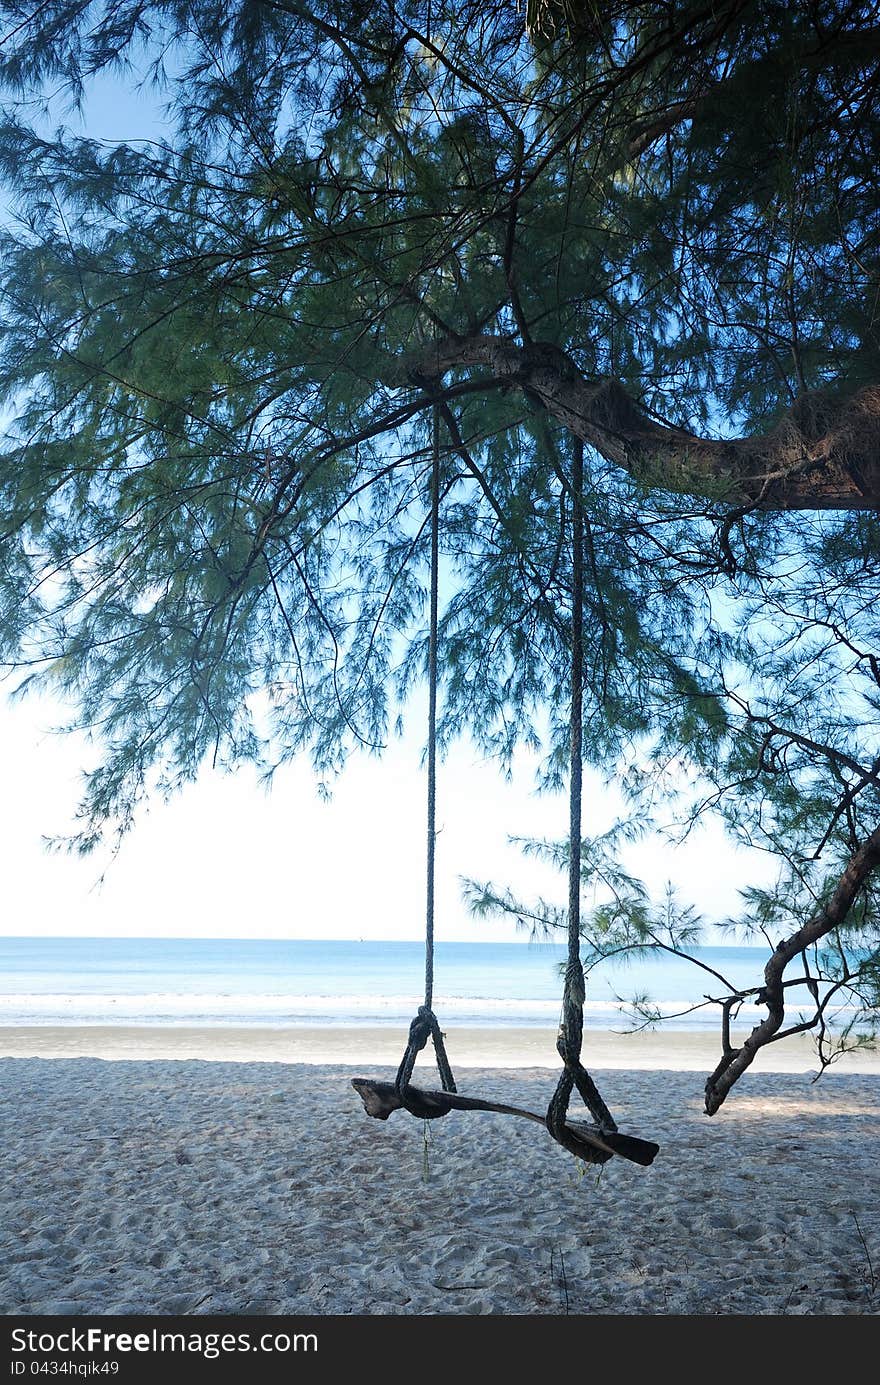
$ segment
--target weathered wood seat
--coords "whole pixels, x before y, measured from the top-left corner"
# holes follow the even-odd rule
[[[410,1085],[406,1088],[407,1103],[406,1108],[394,1083],[354,1077],[352,1085],[362,1099],[367,1115],[386,1121],[395,1110],[406,1109],[417,1118],[434,1119],[447,1115],[451,1111],[485,1111],[522,1117],[546,1126],[546,1117],[518,1107],[444,1091],[426,1090]],[[615,1154],[644,1166],[650,1166],[660,1148],[656,1143],[616,1132],[605,1131],[586,1122],[567,1119],[565,1126],[566,1148],[578,1155],[582,1146],[582,1157],[592,1163],[604,1163]]]

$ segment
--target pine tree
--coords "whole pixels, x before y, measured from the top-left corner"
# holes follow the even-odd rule
[[[500,0],[374,4],[117,0],[77,7],[53,0],[34,9],[1,2],[0,80],[19,98],[0,131],[0,169],[14,203],[3,238],[1,387],[12,418],[0,475],[3,659],[73,697],[107,749],[86,790],[76,845],[89,850],[107,828],[125,831],[143,794],[187,780],[206,757],[274,766],[307,747],[324,775],[355,745],[380,749],[424,666],[424,585],[432,410],[439,406],[444,470],[443,737],[467,729],[502,761],[546,719],[547,782],[564,774],[569,650],[571,458],[575,438],[586,442],[587,602],[585,756],[626,785],[640,826],[664,803],[686,823],[716,811],[735,835],[779,858],[779,889],[747,894],[744,922],[776,949],[759,996],[769,1020],[747,1045],[728,1044],[707,1098],[713,1110],[759,1047],[786,1032],[784,967],[805,967],[814,1033],[843,993],[871,1020],[877,996],[878,584],[880,577],[880,341],[878,337],[878,6],[870,4],[701,3],[514,6]],[[131,66],[166,88],[177,119],[172,143],[110,147],[29,124],[26,104],[50,84],[79,97],[95,73]],[[693,921],[653,910],[637,882],[624,883],[608,842],[588,845],[588,869],[610,889],[592,922],[596,950],[689,943]],[[724,992],[727,1019],[745,997]]]

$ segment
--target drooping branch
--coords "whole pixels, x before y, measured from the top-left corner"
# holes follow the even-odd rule
[[[768,434],[729,440],[704,438],[652,418],[614,378],[585,379],[568,353],[550,343],[519,344],[507,337],[483,335],[441,341],[404,366],[403,377],[410,380],[442,375],[451,370],[476,366],[488,368],[495,380],[526,391],[578,437],[644,485],[726,504],[774,511],[880,509],[880,385],[869,385],[842,397],[819,391],[803,397]]]
[[[627,155],[631,160],[637,159],[656,142],[699,114],[729,88],[735,76],[742,85],[744,72],[752,78],[755,89],[761,86],[763,59],[759,58],[753,62],[753,71],[749,74],[747,65],[736,67],[726,75],[695,83],[695,89],[686,95],[673,95],[665,104],[633,121],[628,133]],[[838,28],[832,35],[816,34],[814,41],[788,55],[792,69],[805,74],[823,72],[829,68],[840,70],[875,63],[880,49],[880,28],[873,26],[847,32]]]
[[[767,1016],[752,1031],[739,1048],[732,1046],[726,1036],[722,1058],[707,1081],[705,1089],[705,1108],[708,1115],[715,1114],[734,1085],[752,1063],[759,1051],[777,1037],[785,1019],[783,974],[790,961],[844,923],[857,896],[880,861],[880,828],[877,828],[850,858],[830,898],[804,926],[778,944],[765,969],[763,987],[756,997],[757,1002],[767,1007]]]

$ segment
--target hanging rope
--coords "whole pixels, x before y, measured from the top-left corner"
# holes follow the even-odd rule
[[[432,1038],[438,1070],[444,1092],[457,1091],[438,1021],[433,1011],[434,917],[436,824],[436,759],[438,604],[439,572],[440,449],[440,408],[436,403],[433,408],[431,489],[430,498],[430,600],[428,659],[427,817],[425,1000],[410,1025],[407,1047],[396,1076],[395,1087],[403,1106],[413,1114],[430,1119],[422,1104],[412,1101],[407,1091],[418,1054]]]
[[[585,1157],[581,1148],[574,1148],[566,1127],[566,1118],[572,1091],[576,1087],[600,1129],[609,1133],[617,1131],[617,1126],[593,1081],[581,1063],[585,985],[580,953],[580,918],[582,811],[584,536],[583,496],[584,444],[575,438],[572,473],[572,595],[570,749],[568,952],[557,1048],[564,1065],[547,1111],[547,1129],[554,1139],[581,1158]]]
[[[583,1024],[584,980],[580,957],[580,858],[581,836],[583,659],[583,445],[576,442],[573,479],[574,499],[572,511],[573,561],[570,846],[569,893],[569,946],[561,1024],[556,1046],[565,1065],[545,1118],[516,1106],[459,1096],[433,1007],[434,899],[434,867],[436,832],[436,733],[440,482],[439,410],[435,405],[433,417],[433,459],[431,489],[431,556],[428,673],[429,692],[425,998],[410,1026],[407,1047],[393,1084],[357,1077],[351,1080],[369,1115],[383,1121],[401,1107],[417,1118],[436,1119],[457,1111],[487,1111],[523,1117],[545,1125],[558,1143],[585,1162],[602,1163],[616,1154],[645,1167],[651,1164],[659,1148],[655,1143],[619,1133],[616,1124],[580,1060]],[[443,1091],[426,1091],[410,1085],[416,1057],[432,1038]],[[576,1086],[597,1124],[566,1120],[570,1096]]]

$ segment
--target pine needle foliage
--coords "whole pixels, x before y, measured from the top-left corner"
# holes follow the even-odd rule
[[[305,749],[327,777],[353,746],[380,752],[423,673],[431,410],[440,405],[443,476],[442,738],[468,734],[505,764],[519,742],[543,745],[547,784],[564,779],[571,591],[570,462],[573,436],[586,439],[587,601],[585,756],[626,788],[639,823],[671,809],[684,824],[718,813],[735,836],[778,857],[784,885],[744,896],[744,921],[773,940],[823,910],[849,869],[859,876],[854,895],[823,937],[855,929],[865,997],[876,983],[873,834],[877,833],[880,688],[880,260],[879,6],[830,0],[796,6],[763,0],[612,4],[299,0],[101,0],[80,4],[0,2],[0,80],[10,96],[0,134],[0,172],[8,198],[0,251],[0,386],[7,418],[0,470],[0,646],[6,669],[70,697],[104,751],[85,788],[76,846],[129,828],[144,795],[191,779],[205,758],[273,767]],[[168,139],[116,144],[50,131],[39,104],[80,103],[98,74],[148,86],[172,119]],[[657,919],[634,887],[594,920],[599,937],[639,944]]]

